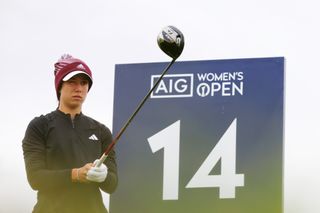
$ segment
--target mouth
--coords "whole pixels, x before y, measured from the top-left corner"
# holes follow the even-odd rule
[[[82,98],[82,97],[78,95],[75,95],[71,97],[74,99],[81,100]]]

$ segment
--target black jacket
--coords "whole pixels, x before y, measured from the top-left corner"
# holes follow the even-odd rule
[[[106,180],[102,183],[75,183],[71,181],[71,172],[72,168],[78,168],[99,158],[108,145],[112,140],[112,136],[109,129],[102,124],[82,114],[78,114],[72,121],[70,116],[58,110],[35,118],[28,125],[22,145],[28,181],[33,189],[38,191],[37,198],[37,203],[34,208],[33,212],[58,213],[88,212],[95,213],[107,212],[102,200],[102,196],[99,188],[108,193],[112,193],[116,188],[118,180],[117,175],[117,168],[115,158],[115,152],[112,150],[105,162],[108,168],[108,174]]]

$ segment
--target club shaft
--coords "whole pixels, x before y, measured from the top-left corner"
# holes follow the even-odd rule
[[[150,96],[151,94],[158,85],[162,79],[164,75],[168,72],[169,69],[175,61],[177,59],[173,59],[167,66],[164,70],[159,78],[153,86],[149,91],[144,98],[137,107],[136,109],[131,116],[120,130],[116,136],[112,141],[104,152],[99,161],[95,166],[97,166],[99,167],[107,157],[115,145],[119,140],[122,135],[125,131],[133,119],[140,110],[146,101]]]

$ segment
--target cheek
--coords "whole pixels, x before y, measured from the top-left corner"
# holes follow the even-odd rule
[[[65,94],[69,92],[70,88],[67,86],[63,85],[60,90],[60,94],[64,94],[63,93]]]
[[[85,87],[84,85],[83,91],[86,93],[88,93],[89,89],[89,86],[87,84]]]
[[[82,93],[84,97],[86,97],[88,93],[88,87],[87,86],[82,88]]]

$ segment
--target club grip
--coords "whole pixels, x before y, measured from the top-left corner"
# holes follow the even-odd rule
[[[103,162],[105,161],[108,156],[109,155],[104,154],[100,157],[99,161],[98,161],[92,166],[96,167],[100,167]]]

